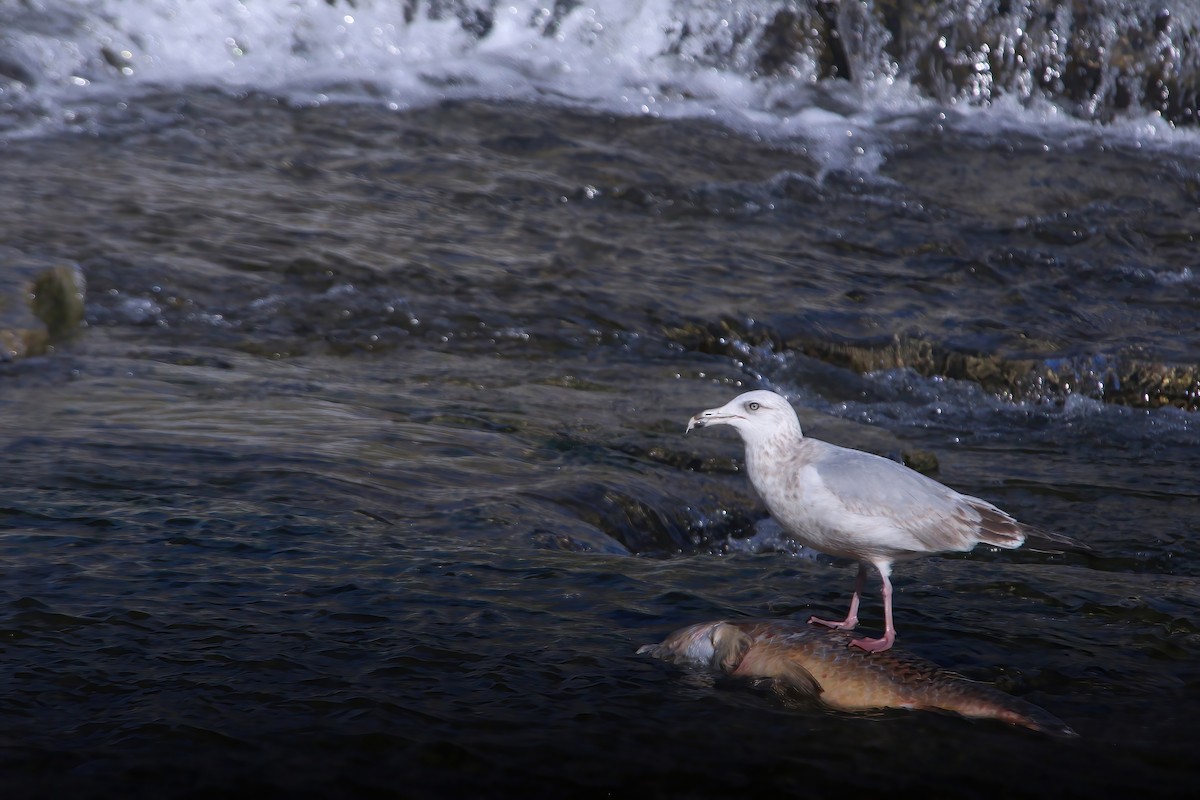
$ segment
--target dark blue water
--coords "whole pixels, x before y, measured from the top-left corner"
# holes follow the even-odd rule
[[[1199,435],[1194,417],[1200,300],[1195,252],[1200,158],[1185,135],[1157,139],[1111,128],[995,127],[921,111],[868,130],[877,166],[843,167],[804,138],[757,137],[717,124],[500,100],[461,100],[402,110],[377,101],[296,103],[275,93],[194,88],[137,94],[98,110],[88,124],[7,137],[0,148],[0,329],[30,325],[22,287],[47,266],[76,264],[87,279],[86,327],[48,354],[0,363],[0,777],[7,797],[733,796],[878,791],[989,797],[1191,796],[1200,783],[1194,760],[1200,646]],[[788,393],[809,435],[895,457],[922,451],[937,457],[937,479],[1093,547],[1091,555],[987,551],[902,564],[894,575],[899,646],[1047,708],[1081,734],[1062,741],[992,723],[901,710],[859,717],[783,708],[772,696],[635,656],[637,647],[697,620],[844,613],[854,567],[800,551],[761,528],[764,513],[740,470],[741,444],[718,430],[683,438],[686,419],[750,386]],[[882,613],[873,587],[861,616],[874,631]]]

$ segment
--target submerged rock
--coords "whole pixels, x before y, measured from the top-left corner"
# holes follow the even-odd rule
[[[791,351],[861,374],[893,369],[909,369],[924,377],[940,377],[973,382],[989,393],[1014,400],[1064,400],[1071,395],[1080,395],[1108,403],[1144,408],[1171,406],[1190,411],[1200,409],[1200,364],[1170,364],[1134,356],[1045,360],[1010,359],[997,355],[963,352],[920,337],[897,336],[877,342],[859,343],[823,340],[804,333],[786,334],[758,324],[744,326],[728,319],[710,324],[695,324],[666,330],[668,338],[687,349],[743,359],[745,348],[766,346],[778,353]]]

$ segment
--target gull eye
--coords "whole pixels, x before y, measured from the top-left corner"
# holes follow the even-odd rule
[[[756,411],[760,409],[760,403],[756,402],[751,402],[747,404],[748,410],[752,411]]]

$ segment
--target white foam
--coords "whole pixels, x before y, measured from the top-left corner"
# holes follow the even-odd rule
[[[857,81],[818,81],[817,65],[798,61],[774,77],[757,74],[762,27],[780,8],[777,2],[710,3],[663,0],[616,0],[559,12],[536,0],[515,0],[493,7],[482,37],[452,13],[431,18],[433,3],[416,3],[411,21],[398,0],[251,2],[228,0],[47,0],[32,9],[9,11],[0,28],[0,59],[20,65],[33,76],[32,89],[10,83],[0,102],[59,108],[59,122],[87,116],[74,111],[108,92],[126,93],[147,87],[208,86],[279,93],[297,102],[384,101],[394,109],[409,109],[444,100],[475,97],[563,103],[626,115],[711,119],[750,136],[797,142],[827,170],[876,171],[898,129],[927,118],[937,107],[899,76],[883,50],[887,35],[869,15],[848,28],[855,38],[848,50]],[[985,104],[957,103],[943,110],[946,124],[994,136],[998,128],[1039,129],[1076,136],[1113,135],[1132,142],[1200,141],[1200,134],[1178,131],[1153,113],[1102,127],[1075,119],[1052,104],[1002,96]],[[848,6],[841,13],[858,15],[862,11]]]
[[[891,369],[870,374],[864,377],[879,389],[882,396],[866,400],[848,400],[830,403],[817,398],[809,401],[809,406],[824,413],[873,425],[881,425],[893,430],[906,427],[945,432],[968,431],[977,439],[1008,437],[1013,430],[1028,429],[1028,436],[1053,436],[1062,423],[1084,423],[1073,435],[1085,440],[1097,430],[1118,427],[1129,440],[1192,442],[1200,432],[1190,413],[1171,407],[1148,409],[1103,402],[1096,394],[1102,390],[1102,378],[1093,387],[1083,375],[1079,384],[1067,392],[1017,399],[1005,398],[988,392],[974,382],[949,379],[939,376],[923,377],[908,369]]]
[[[796,542],[784,531],[777,521],[769,516],[758,521],[754,527],[755,533],[749,537],[739,538],[729,537],[723,544],[724,552],[748,554],[782,553],[809,560],[815,560],[821,557],[819,552]]]
[[[1123,266],[1118,268],[1123,275],[1139,282],[1155,283],[1167,287],[1194,284],[1197,280],[1196,272],[1190,266],[1175,270],[1170,269],[1154,270],[1136,266]]]

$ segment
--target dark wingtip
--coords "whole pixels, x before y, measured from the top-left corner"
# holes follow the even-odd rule
[[[1027,541],[1033,546],[1029,549],[1035,549],[1045,552],[1062,552],[1094,555],[1097,551],[1086,543],[1059,533],[1038,528],[1028,528]]]

